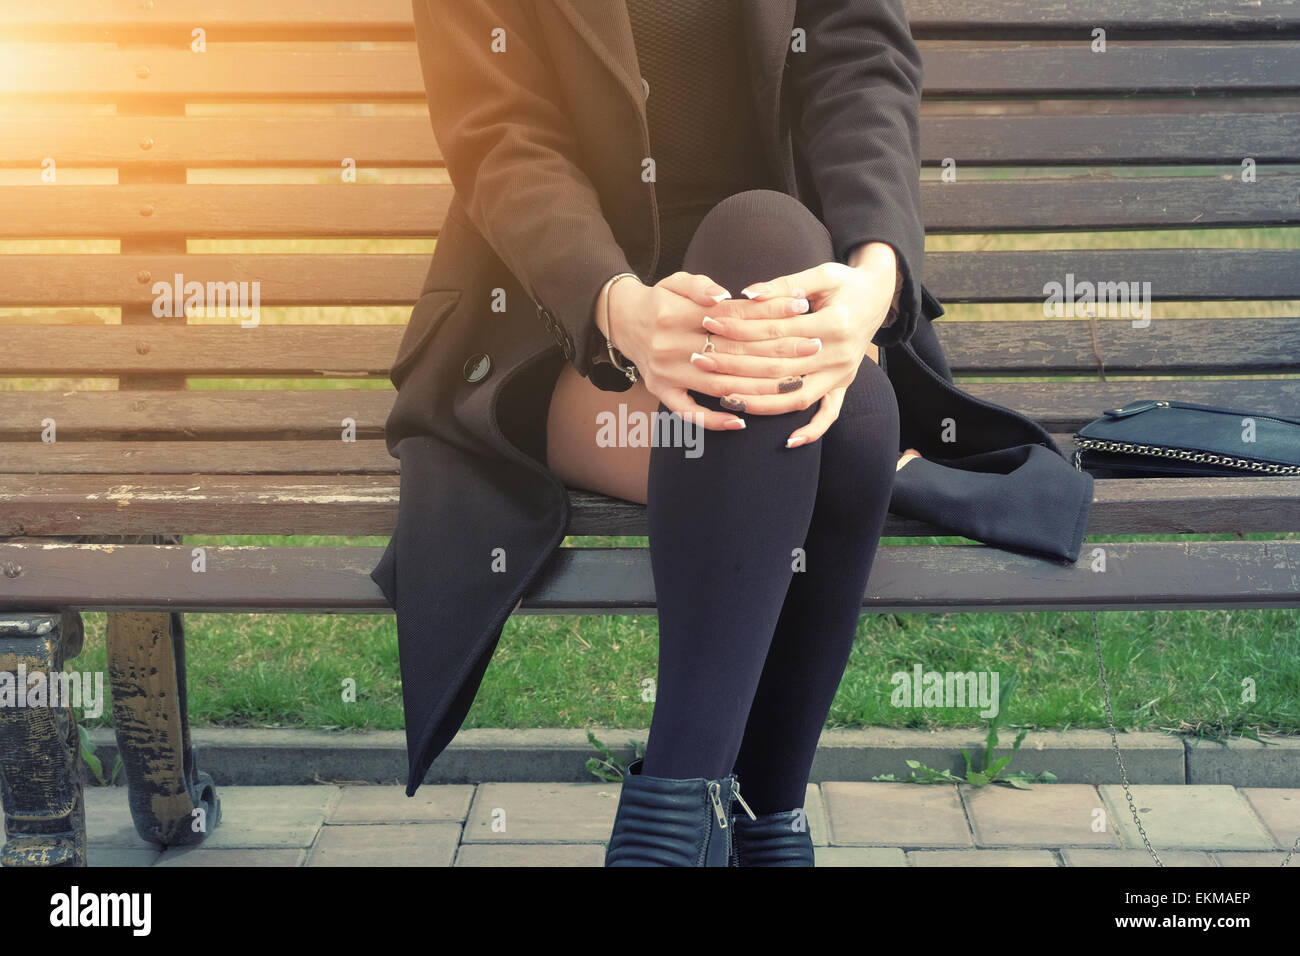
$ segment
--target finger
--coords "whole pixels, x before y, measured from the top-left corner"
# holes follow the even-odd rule
[[[666,277],[657,284],[661,287],[690,299],[698,305],[709,307],[713,307],[724,301],[732,298],[730,292],[707,276],[680,271]]]
[[[732,411],[714,411],[698,404],[685,389],[671,389],[659,398],[669,410],[678,414],[686,422],[693,423],[710,430],[739,430],[744,428],[743,417]]]
[[[829,427],[838,417],[842,408],[846,387],[833,388],[821,399],[818,409],[808,423],[793,432],[787,440],[787,447],[796,447],[814,442],[821,438]]]
[[[720,319],[731,318],[751,320],[769,318],[783,318],[808,313],[811,309],[809,301],[806,297],[800,297],[781,295],[753,301],[746,299],[729,299],[711,306],[708,313],[711,317]]]
[[[712,347],[705,355],[717,359],[721,354],[750,356],[755,358],[784,359],[804,358],[821,353],[824,341],[818,337],[787,336],[779,338],[748,341],[739,341],[723,336],[715,335],[709,341]],[[737,373],[760,377],[774,377],[769,374],[750,370]],[[785,374],[796,370],[792,368],[783,370],[780,374]],[[703,343],[697,346],[703,350]],[[808,371],[802,368],[797,371]]]
[[[700,359],[707,361],[711,356],[693,352],[692,363],[701,373],[698,379],[691,379],[690,389],[717,397],[748,394],[759,395],[785,394],[797,391],[804,387],[804,381],[798,373],[790,373],[771,378],[738,376],[705,371],[700,366]]]
[[[780,357],[727,353],[717,350],[706,353],[696,352],[691,354],[690,359],[693,365],[702,372],[732,376],[738,379],[773,381],[823,370],[824,363],[819,364],[809,357],[796,356]],[[735,387],[737,391],[745,390],[738,383]]]
[[[804,297],[829,291],[840,283],[839,268],[849,268],[837,263],[823,263],[805,270],[752,284],[741,290],[743,296],[755,300],[763,300],[776,296]]]
[[[738,318],[734,316],[716,316],[709,314],[702,317],[701,326],[704,331],[738,341],[758,341],[794,337],[809,339],[818,338],[825,321],[824,317],[814,321],[807,315],[793,315],[782,318]]]
[[[835,386],[835,379],[841,377],[822,372],[808,374],[803,377],[804,384],[801,389],[783,394],[737,393],[727,393],[719,397],[725,407],[738,413],[751,414],[781,414],[810,407]]]

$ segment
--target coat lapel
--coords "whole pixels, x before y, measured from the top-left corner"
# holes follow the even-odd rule
[[[631,23],[624,0],[553,0],[555,6],[592,49],[609,70],[614,79],[628,91],[644,120],[644,94],[637,61]]]

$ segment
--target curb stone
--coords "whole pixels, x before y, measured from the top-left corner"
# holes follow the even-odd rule
[[[194,728],[192,734],[200,765],[218,785],[263,786],[320,783],[405,783],[407,769],[405,735],[400,731],[342,732],[296,729]],[[1225,745],[1158,733],[1119,734],[1119,747],[1130,782],[1137,784],[1230,784],[1237,787],[1300,788],[1300,737],[1271,737],[1266,745],[1240,739]],[[462,729],[435,762],[424,782],[430,784],[461,784],[487,782],[598,782],[585,768],[586,759],[596,756],[583,729]],[[869,781],[876,775],[892,773],[901,779],[910,773],[905,761],[913,758],[935,768],[963,772],[962,747],[975,756],[983,751],[984,741],[978,730],[929,731],[885,728],[824,731],[812,768],[810,781]],[[1108,732],[1093,730],[1031,731],[1011,765],[1011,769],[1054,773],[1061,783],[1116,784],[1120,782]],[[630,740],[644,742],[649,734],[645,729],[592,728],[594,734],[626,764],[634,755]],[[117,748],[111,728],[96,728],[90,731],[99,758],[110,767]],[[1010,754],[1010,745],[997,748],[998,755]],[[1015,735],[1004,733],[1008,745]]]

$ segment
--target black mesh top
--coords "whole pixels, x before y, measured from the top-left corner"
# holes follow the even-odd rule
[[[646,105],[661,231],[661,252],[651,284],[679,269],[693,230],[710,207],[732,193],[753,188],[775,188],[764,159],[738,5],[745,0],[627,0],[641,74],[649,88]]]

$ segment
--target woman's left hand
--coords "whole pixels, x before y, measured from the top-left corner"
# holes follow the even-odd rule
[[[811,420],[791,434],[787,448],[816,441],[838,417],[848,385],[854,380],[861,362],[873,348],[870,342],[887,317],[895,295],[897,268],[892,248],[879,243],[886,255],[872,248],[870,259],[855,267],[831,261],[800,272],[751,285],[741,292],[756,302],[783,296],[809,299],[809,312],[782,319],[748,319],[744,316],[726,315],[708,329],[723,338],[751,341],[787,336],[819,337],[824,345],[820,351],[802,359],[802,388],[780,394],[735,394],[728,397],[744,404],[744,411],[760,414],[777,414],[806,408],[820,400],[820,407]],[[708,354],[721,373],[763,378],[760,357],[727,354],[725,346]]]

